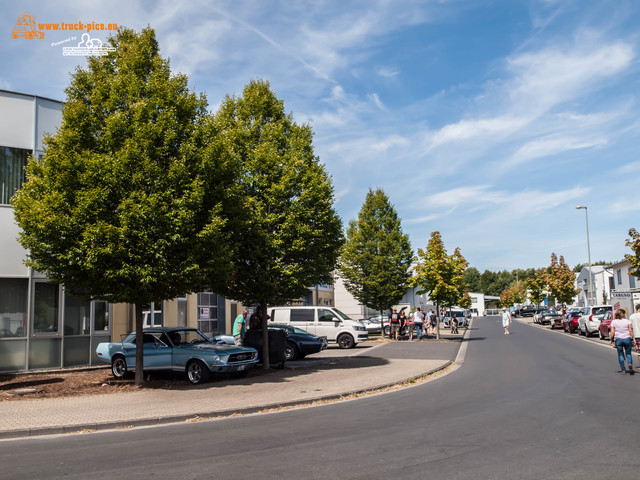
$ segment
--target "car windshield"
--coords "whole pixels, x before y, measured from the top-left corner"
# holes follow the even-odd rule
[[[337,309],[334,308],[333,311],[343,320],[349,320],[350,318],[345,314]]]
[[[186,329],[184,330],[178,330],[167,332],[166,334],[162,332],[144,332],[144,342],[149,344],[152,337],[155,337],[164,344],[168,343],[167,338],[175,345],[188,344],[211,343],[207,337],[199,331],[194,329]],[[122,339],[122,343],[130,343],[135,344],[136,332],[131,332]]]
[[[605,307],[594,307],[593,310],[593,315],[601,315],[607,312],[612,310],[612,307],[607,307],[609,306]]]

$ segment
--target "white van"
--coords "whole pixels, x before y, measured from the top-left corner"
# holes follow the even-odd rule
[[[291,325],[302,329],[314,335],[327,338],[328,342],[335,342],[342,348],[353,348],[358,343],[369,340],[367,329],[361,322],[351,319],[346,315],[333,307],[307,306],[292,306],[288,307],[272,307],[268,309],[269,323]]]

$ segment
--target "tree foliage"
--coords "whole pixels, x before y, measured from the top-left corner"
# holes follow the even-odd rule
[[[628,231],[629,237],[624,244],[631,249],[633,253],[631,254],[625,254],[625,259],[629,261],[631,265],[629,272],[629,274],[636,277],[640,277],[640,234],[636,229],[632,228]]]
[[[46,139],[43,159],[30,159],[27,169],[27,181],[13,199],[15,218],[22,230],[19,240],[28,251],[28,266],[46,274],[50,280],[64,284],[68,292],[88,298],[136,304],[136,329],[141,337],[142,323],[141,304],[170,299],[203,288],[214,273],[224,279],[229,269],[229,241],[223,208],[228,195],[225,188],[233,178],[230,169],[213,157],[205,161],[202,155],[205,139],[202,127],[206,114],[206,99],[189,90],[186,75],[171,75],[169,62],[161,58],[153,29],[147,28],[138,34],[124,28],[108,40],[116,50],[105,57],[89,57],[87,69],[77,68],[67,89],[61,127],[55,135]],[[138,349],[136,383],[142,383],[142,349]]]
[[[549,267],[549,277],[548,281],[550,293],[559,302],[565,304],[572,303],[575,296],[580,291],[575,288],[575,275],[571,268],[566,264],[563,256],[557,257],[555,253],[551,253],[551,263]]]
[[[380,189],[370,189],[366,196],[365,201],[358,215],[358,219],[350,221],[346,234],[346,241],[342,249],[339,264],[339,271],[344,280],[346,289],[363,305],[383,312],[399,302],[406,292],[410,275],[409,271],[413,255],[408,235],[402,232],[400,219],[385,193]]]
[[[529,296],[534,304],[539,305],[546,297],[546,292],[548,288],[548,278],[547,269],[541,268],[536,270],[535,276],[528,278],[525,284],[529,292]]]
[[[428,293],[429,297],[436,302],[437,308],[441,306],[449,307],[457,304],[463,300],[468,294],[463,278],[464,272],[467,267],[468,263],[457,247],[452,255],[448,255],[439,232],[433,231],[425,250],[419,248],[414,269],[414,274],[411,280],[412,285],[419,288],[418,294]]]
[[[266,340],[266,306],[282,304],[305,295],[309,287],[321,283],[331,283],[343,237],[341,221],[333,206],[334,194],[331,180],[324,167],[314,154],[311,127],[296,124],[291,115],[285,114],[283,101],[277,98],[266,81],[254,80],[244,87],[242,97],[227,96],[215,115],[213,129],[216,135],[215,152],[230,162],[237,161],[241,167],[238,176],[239,213],[234,222],[232,263],[233,275],[230,282],[219,282],[215,274],[210,281],[217,291],[246,305],[259,304],[263,312],[264,334]],[[265,351],[265,368],[268,368],[268,355]]]

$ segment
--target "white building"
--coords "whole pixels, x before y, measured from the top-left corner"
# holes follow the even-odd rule
[[[580,273],[576,276],[576,288],[580,290],[575,300],[575,306],[582,307],[589,305],[595,305],[608,304],[611,298],[611,283],[613,275],[608,269],[601,265],[591,266],[591,275],[593,279],[593,286],[589,287],[590,279],[589,267],[584,267]]]
[[[640,278],[630,275],[629,271],[631,267],[630,261],[625,260],[608,266],[605,269],[611,273],[611,287],[610,294],[611,298],[610,303],[616,308],[622,308],[626,310],[628,315],[635,311],[635,305],[640,303]]]

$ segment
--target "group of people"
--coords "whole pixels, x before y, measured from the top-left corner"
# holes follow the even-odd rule
[[[403,308],[398,314],[397,309],[390,309],[388,316],[391,337],[395,340],[399,340],[400,333],[406,328],[409,334],[409,340],[413,340],[415,333],[415,337],[418,341],[425,335],[435,335],[437,326],[437,321],[436,316],[433,310],[429,310],[425,315],[418,306],[415,311],[411,313],[407,316]]]
[[[640,303],[635,305],[635,313],[626,319],[626,312],[621,309],[616,310],[610,325],[610,344],[615,346],[617,350],[621,374],[634,374],[632,355],[632,348],[635,344],[639,362],[640,364]]]

